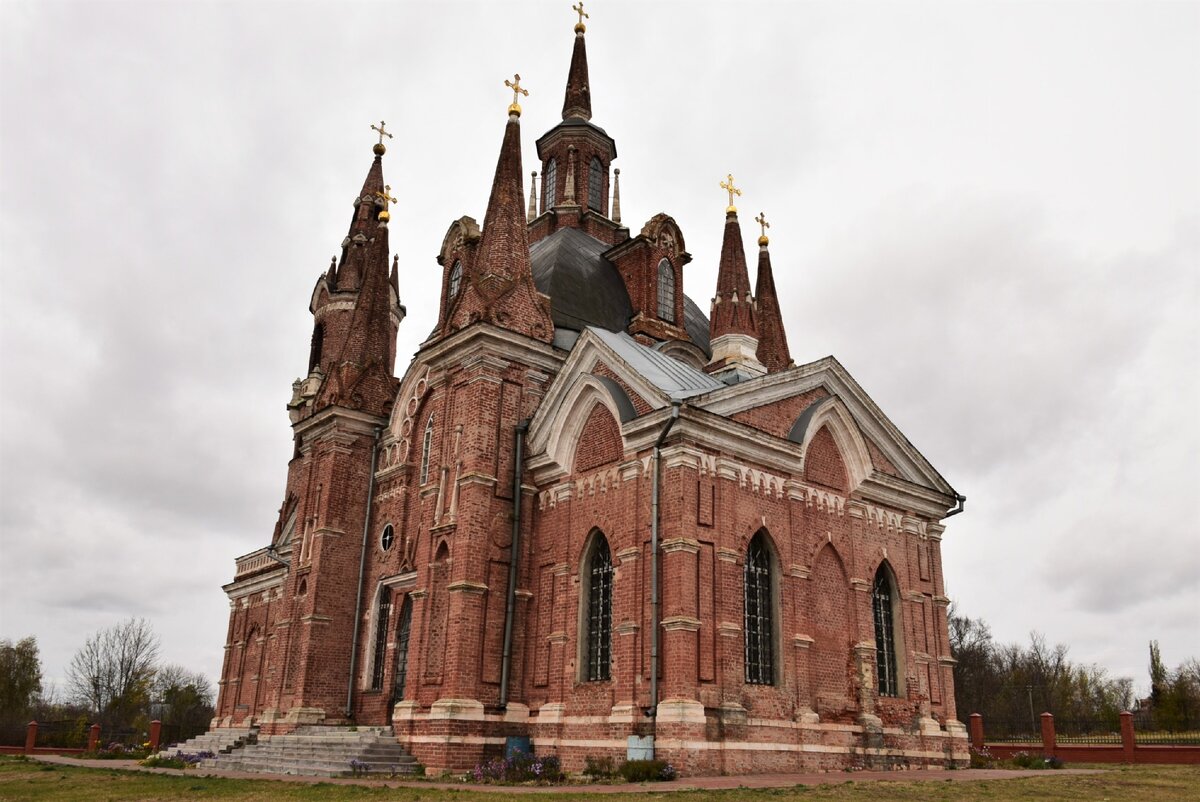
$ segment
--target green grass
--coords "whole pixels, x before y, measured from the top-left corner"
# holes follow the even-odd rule
[[[1200,766],[1119,766],[1097,775],[1063,775],[1057,772],[1032,772],[1018,779],[947,782],[955,777],[921,782],[885,782],[855,781],[853,775],[834,785],[752,790],[743,788],[721,791],[666,791],[660,786],[648,786],[645,793],[615,797],[571,789],[558,793],[528,795],[528,802],[609,799],[744,802],[763,800],[896,800],[900,802],[1048,801],[1147,800],[1151,802],[1189,802],[1200,798]],[[429,787],[394,788],[163,775],[118,770],[68,767],[4,758],[0,760],[0,800],[56,801],[231,800],[238,802],[264,802],[282,800],[382,800],[437,802],[496,802],[516,796],[501,788],[494,791],[446,790]]]

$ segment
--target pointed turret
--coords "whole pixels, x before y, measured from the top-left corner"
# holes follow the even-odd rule
[[[575,118],[590,120],[592,115],[585,37],[585,29],[582,18],[588,16],[581,11],[581,20],[575,27],[575,39],[562,112],[562,119]]]
[[[731,175],[720,186],[730,194],[715,296],[712,302],[710,317],[710,336],[712,357],[705,370],[732,384],[765,373],[765,369],[757,358],[758,338],[757,310],[751,292],[740,225],[732,198],[742,192],[734,187],[733,179]]]
[[[335,405],[382,415],[390,405],[395,389],[394,367],[397,326],[406,313],[398,298],[398,264],[389,271],[388,204],[393,201],[383,178],[382,156],[385,151],[382,141],[374,147],[375,155],[359,196],[354,200],[354,212],[347,236],[342,243],[342,256],[318,279],[310,307],[316,321],[313,334],[308,379],[298,380],[289,406],[294,422],[319,409]]]
[[[452,328],[459,329],[478,319],[549,342],[554,336],[547,299],[538,294],[533,282],[524,196],[521,151],[520,107],[516,100],[520,93],[529,94],[520,87],[518,74],[515,82],[504,82],[514,90],[514,101],[511,105],[494,177],[476,257],[464,299],[456,306]]]
[[[758,241],[759,249],[758,269],[755,287],[755,298],[757,306],[757,320],[759,341],[757,349],[757,357],[770,373],[786,369],[792,364],[777,294],[774,282],[769,250],[769,239],[764,230],[770,226],[761,212],[756,220],[763,229]]]

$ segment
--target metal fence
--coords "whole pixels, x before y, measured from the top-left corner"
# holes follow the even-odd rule
[[[995,720],[988,718],[985,723],[986,729],[986,738],[988,742],[1023,744],[1042,744],[1041,724],[1033,725],[1027,720]]]

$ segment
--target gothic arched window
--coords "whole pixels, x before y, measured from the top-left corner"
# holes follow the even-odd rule
[[[420,479],[419,484],[424,485],[428,480],[430,456],[433,437],[434,425],[434,417],[431,413],[424,431],[422,447],[422,453],[420,467]]]
[[[311,373],[320,363],[322,357],[324,333],[324,324],[318,323],[314,329],[311,341],[309,372]]]
[[[585,626],[586,630],[585,649],[586,680],[591,681],[610,679],[612,596],[613,569],[609,547],[606,539],[602,533],[596,531],[590,553],[584,565],[586,586]]]
[[[872,601],[876,647],[876,657],[879,694],[885,696],[899,696],[899,691],[895,639],[895,624],[892,594],[892,584],[887,564],[883,562],[877,571],[873,586]]]
[[[449,299],[455,298],[460,290],[462,275],[462,268],[461,261],[456,260],[452,268],[449,278],[447,295]]]
[[[544,172],[543,210],[551,209],[556,204],[556,177],[557,169],[556,160],[552,158],[547,162]]]
[[[393,685],[393,700],[397,701],[405,699],[408,651],[411,630],[412,612],[411,596],[406,594],[401,610],[396,638],[395,671]]]
[[[675,281],[674,272],[669,261],[663,258],[658,265],[658,283],[657,288],[658,316],[665,321],[675,323]]]
[[[590,163],[589,171],[588,194],[588,205],[590,209],[603,213],[602,206],[603,167],[599,157],[593,157]]]
[[[774,625],[771,566],[771,557],[763,535],[760,531],[751,539],[746,556],[744,571],[744,589],[745,677],[747,683],[774,685],[773,642]]]
[[[384,586],[380,588],[376,627],[372,672],[371,689],[378,690],[382,688],[385,667],[387,635],[391,610],[391,588]]]

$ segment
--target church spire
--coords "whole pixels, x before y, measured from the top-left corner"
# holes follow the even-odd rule
[[[756,305],[751,293],[740,225],[733,199],[741,194],[731,174],[719,185],[728,192],[729,199],[715,295],[712,302],[710,318],[710,336],[712,357],[705,369],[732,383],[763,374],[765,370],[757,358],[758,330]]]
[[[755,291],[759,337],[757,357],[770,373],[785,369],[792,364],[777,294],[774,283],[766,230],[770,226],[762,212],[754,220],[759,223],[762,232],[758,240],[759,250],[758,268]]]
[[[513,82],[504,81],[514,94],[496,167],[477,253],[464,298],[456,305],[451,328],[459,330],[475,320],[483,320],[549,342],[554,334],[547,300],[538,294],[533,281],[523,183],[519,95],[529,95],[520,85],[520,76],[515,74]]]
[[[583,2],[581,1],[571,8],[579,14],[579,20],[575,26],[575,39],[562,112],[562,119],[575,118],[590,120],[592,115],[585,38],[586,27],[582,20],[590,16],[583,11]]]

